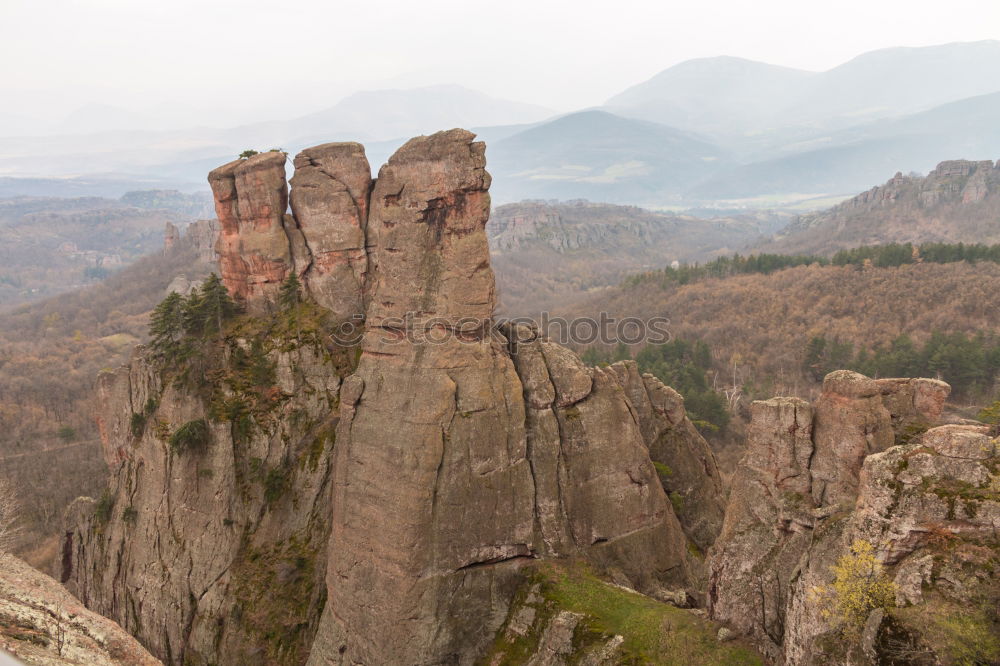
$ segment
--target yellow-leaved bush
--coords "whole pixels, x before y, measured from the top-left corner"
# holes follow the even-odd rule
[[[836,624],[845,638],[852,640],[858,639],[869,615],[875,609],[889,609],[895,605],[895,584],[885,576],[882,564],[877,558],[875,548],[869,541],[857,540],[852,543],[849,552],[838,559],[837,564],[830,568],[835,578],[829,586],[820,586],[813,589],[813,598],[822,606],[821,613],[824,618]]]

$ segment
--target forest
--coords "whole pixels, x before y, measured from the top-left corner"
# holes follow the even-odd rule
[[[764,253],[758,254],[725,256],[705,263],[684,263],[677,266],[667,266],[659,270],[640,273],[627,277],[622,284],[627,287],[655,284],[665,287],[672,285],[682,285],[709,278],[720,278],[744,274],[770,274],[776,271],[797,266],[812,265],[824,266],[828,265],[861,267],[872,266],[879,268],[897,267],[907,264],[929,263],[944,264],[962,262],[974,263],[981,262],[1000,263],[1000,244],[991,245],[958,243],[927,243],[916,245],[909,243],[889,243],[891,244],[865,246],[839,251],[831,258],[818,255],[805,254],[789,255]]]
[[[921,345],[916,345],[909,335],[903,334],[894,339],[887,345],[879,345],[869,348],[862,346],[856,349],[852,343],[827,338],[822,335],[813,336],[806,345],[803,361],[804,370],[818,382],[827,374],[835,369],[849,369],[874,377],[936,377],[950,383],[954,397],[972,400],[992,398],[997,376],[1000,371],[1000,338],[982,333],[968,334],[957,332],[948,333],[937,331]]]

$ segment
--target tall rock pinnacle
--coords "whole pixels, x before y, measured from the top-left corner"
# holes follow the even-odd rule
[[[308,292],[318,304],[332,311],[338,320],[345,321],[364,313],[363,291],[368,267],[368,260],[365,246],[370,192],[372,184],[370,167],[361,145],[356,143],[332,143],[305,149],[294,158],[295,173],[291,181],[291,206],[295,222],[304,244],[296,259],[296,268]]]
[[[280,152],[266,152],[241,160],[234,161],[212,171],[208,176],[221,229],[217,249],[219,256],[221,277],[233,295],[249,302],[275,294],[291,268],[292,260],[288,238],[284,229],[288,195],[284,166],[286,155]]]
[[[459,128],[408,141],[382,168],[374,184],[360,144],[327,144],[303,150],[287,195],[283,154],[271,153],[224,165],[210,174],[222,231],[218,245],[222,280],[266,326],[238,328],[205,358],[182,360],[216,367],[184,376],[204,384],[194,391],[170,374],[184,372],[148,353],[102,380],[100,395],[106,456],[114,470],[112,515],[100,520],[93,500],[80,500],[67,530],[64,578],[83,599],[121,622],[158,656],[172,663],[271,663],[348,664],[469,664],[479,658],[503,624],[526,568],[542,557],[580,557],[617,582],[662,599],[696,598],[704,565],[692,554],[712,543],[723,521],[720,476],[713,454],[686,416],[680,396],[629,361],[606,368],[589,368],[571,351],[544,339],[530,326],[494,322],[496,295],[485,228],[490,208],[484,144]],[[300,277],[312,317],[287,327],[296,312],[276,311],[279,286],[293,271]],[[364,334],[355,348],[335,349],[330,328],[364,314]],[[178,435],[194,427],[207,434],[197,451],[177,447]],[[692,502],[676,510],[663,485]],[[653,459],[672,471],[668,482],[658,474]]]

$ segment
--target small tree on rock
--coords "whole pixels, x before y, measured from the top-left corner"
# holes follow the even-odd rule
[[[278,301],[282,309],[287,310],[291,310],[301,302],[301,284],[294,269],[283,282],[279,291]]]
[[[151,345],[155,352],[161,356],[168,357],[173,356],[177,351],[185,332],[185,316],[186,304],[184,298],[176,292],[171,292],[154,310],[150,319],[150,327]]]

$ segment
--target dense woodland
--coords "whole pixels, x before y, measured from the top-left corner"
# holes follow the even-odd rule
[[[909,243],[892,243],[883,245],[864,246],[838,252],[831,258],[818,255],[787,255],[766,253],[722,257],[706,263],[681,264],[677,266],[667,266],[660,270],[634,274],[624,279],[623,284],[630,287],[651,283],[663,286],[680,285],[708,278],[718,278],[746,274],[768,274],[787,268],[812,265],[825,266],[830,265],[886,268],[912,264],[926,263],[987,262],[1000,264],[1000,244],[928,243],[917,245]]]
[[[865,250],[857,252],[859,259],[839,266],[813,262],[773,271],[748,270],[717,277],[707,271],[683,284],[664,278],[665,270],[654,278],[629,279],[620,287],[604,290],[557,313],[564,316],[584,316],[603,311],[614,317],[667,317],[673,339],[707,343],[713,360],[707,374],[714,389],[738,393],[737,410],[751,399],[781,395],[816,396],[824,372],[835,367],[852,367],[878,376],[916,374],[939,376],[956,383],[955,401],[980,406],[996,395],[996,366],[991,365],[1000,328],[1000,265],[992,261],[910,262],[879,268]],[[916,361],[900,365],[895,359],[901,347],[912,343]],[[596,349],[591,359],[616,353],[614,349]],[[733,261],[709,263],[713,271]],[[638,359],[642,344],[628,351]],[[826,342],[816,361],[819,338]],[[966,370],[970,364],[978,368],[973,373]]]

